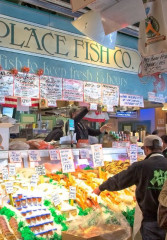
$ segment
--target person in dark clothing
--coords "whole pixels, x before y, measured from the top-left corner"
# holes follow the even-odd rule
[[[162,152],[165,158],[167,158],[167,135],[163,135],[162,137],[161,135],[161,138],[163,142],[163,152]]]
[[[89,111],[85,106],[80,112],[76,107],[74,108],[70,109],[69,114],[71,119],[74,119],[74,124],[76,136],[76,139],[77,141],[81,139],[88,139],[88,136],[98,136],[106,130],[111,129],[111,124],[106,124],[99,129],[94,129],[87,126],[81,121],[84,117]],[[67,122],[65,129],[66,127],[66,135],[68,131],[68,124]]]
[[[53,129],[44,140],[44,141],[49,142],[53,140],[56,141],[60,140],[61,137],[63,137],[63,130],[64,124],[63,120],[57,120],[56,123],[55,127]]]
[[[163,144],[161,138],[155,135],[150,135],[144,138],[144,150],[146,157],[143,161],[133,163],[128,169],[121,172],[110,178],[99,186],[93,192],[98,195],[105,190],[114,191],[118,191],[124,189],[133,185],[136,185],[136,199],[141,210],[143,217],[140,232],[141,230],[142,240],[165,240],[165,231],[159,227],[157,221],[158,199],[161,189],[166,178],[167,170],[167,162],[162,153],[162,146]]]

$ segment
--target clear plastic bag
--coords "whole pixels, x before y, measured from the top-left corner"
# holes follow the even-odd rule
[[[131,229],[123,215],[114,213],[106,208],[96,210],[92,211],[89,215],[85,216],[80,216],[77,220],[77,225],[75,221],[70,223],[68,233],[71,235],[79,236],[87,239],[92,238],[94,239],[94,237],[98,236],[98,240],[113,240],[117,239],[122,240],[127,240],[131,235]]]

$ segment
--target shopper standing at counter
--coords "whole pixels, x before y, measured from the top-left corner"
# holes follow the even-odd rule
[[[99,135],[107,130],[110,130],[111,128],[111,124],[106,124],[99,129],[94,129],[87,126],[82,122],[81,121],[84,117],[89,111],[88,108],[85,107],[81,110],[80,110],[76,107],[74,107],[70,109],[69,114],[71,119],[74,119],[74,124],[75,128],[76,138],[77,141],[81,139],[88,139],[88,136],[99,136]],[[68,131],[68,124],[66,124],[66,134]]]
[[[107,190],[112,191],[116,191],[124,189],[133,185],[136,185],[136,199],[142,212],[143,218],[140,231],[141,231],[142,239],[145,240],[165,240],[165,231],[159,227],[157,221],[158,199],[163,183],[163,181],[159,182],[159,176],[162,180],[162,174],[167,171],[167,161],[164,157],[162,153],[162,146],[163,144],[161,138],[155,135],[150,135],[144,138],[144,150],[146,157],[143,161],[134,163],[126,170],[121,172],[118,174],[110,178],[93,191],[95,194],[99,195],[102,191]]]

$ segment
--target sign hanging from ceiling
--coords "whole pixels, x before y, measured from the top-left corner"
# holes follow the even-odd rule
[[[96,0],[72,0],[70,1],[72,6],[72,11],[74,12],[80,9],[85,7],[89,4],[95,1]]]

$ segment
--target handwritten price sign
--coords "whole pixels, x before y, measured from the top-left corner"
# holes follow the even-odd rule
[[[73,157],[72,150],[70,149],[63,149],[65,150],[60,150],[60,156],[62,165],[62,169],[63,173],[66,173],[75,172],[74,162],[73,161]]]
[[[15,176],[16,174],[16,168],[15,164],[9,164],[9,176]]]
[[[6,182],[5,185],[6,190],[7,194],[9,194],[13,193],[13,183],[11,182]]]
[[[97,144],[95,145],[91,145],[92,154],[93,158],[94,167],[99,167],[104,166],[104,160],[103,155],[102,146],[101,144]]]
[[[2,170],[2,179],[4,180],[8,180],[9,178],[8,168],[6,167],[5,166]]]
[[[59,196],[58,192],[57,194],[56,192],[52,197],[52,199],[54,203],[55,206],[58,206],[61,202]]]
[[[50,158],[51,161],[56,161],[60,160],[60,157],[59,150],[56,150],[52,149],[54,150],[49,150]]]
[[[75,200],[76,198],[76,187],[70,186],[69,193],[69,199],[71,199]]]
[[[17,163],[22,162],[21,152],[17,151],[11,151],[10,150],[9,155],[10,162],[14,162]]]
[[[31,150],[29,150],[28,153],[30,162],[36,162],[41,161],[40,155],[39,151]]]

